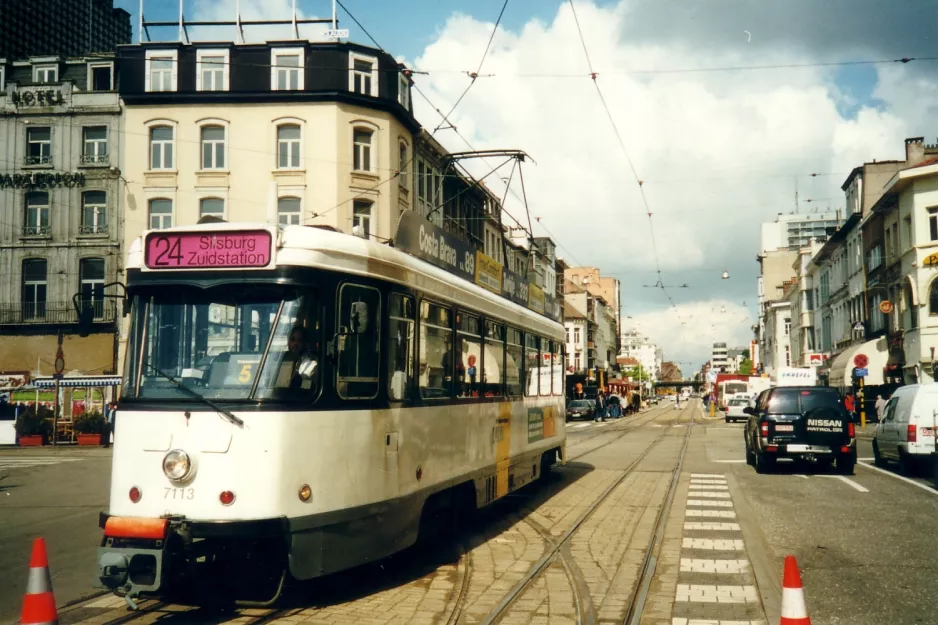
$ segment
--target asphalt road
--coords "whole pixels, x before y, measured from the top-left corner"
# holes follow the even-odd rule
[[[788,553],[796,557],[802,573],[808,613],[815,625],[908,625],[938,623],[938,595],[933,584],[938,577],[938,492],[922,477],[907,481],[896,475],[893,467],[881,472],[868,466],[858,466],[854,475],[845,479],[828,471],[805,471],[790,463],[780,464],[776,474],[759,475],[745,463],[741,425],[728,425],[719,420],[708,428],[708,458],[725,464],[749,504],[748,522],[757,540],[748,542],[749,551],[762,551],[780,576],[783,559]],[[860,440],[859,458],[873,458],[869,440]]]
[[[0,448],[0,578],[4,582],[0,588],[0,623],[13,623],[19,618],[26,583],[33,538],[43,537],[46,543],[55,598],[59,605],[85,597],[95,592],[91,585],[95,571],[96,551],[101,535],[98,526],[98,513],[106,509],[108,500],[110,457],[109,449],[87,448]]]

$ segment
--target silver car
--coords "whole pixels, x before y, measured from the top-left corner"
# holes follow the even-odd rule
[[[739,421],[744,421],[748,419],[748,415],[744,412],[744,408],[748,406],[750,402],[748,399],[738,398],[730,399],[725,414],[725,422],[727,423]]]

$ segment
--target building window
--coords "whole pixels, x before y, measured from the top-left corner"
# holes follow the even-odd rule
[[[27,129],[27,152],[25,160],[25,165],[47,165],[51,163],[51,127],[31,127]]]
[[[177,51],[160,51],[152,50],[147,52],[146,63],[145,88],[146,92],[167,92],[176,91],[177,73]]]
[[[406,143],[402,142],[399,145],[399,183],[402,188],[409,189],[409,170],[408,147]]]
[[[289,168],[300,168],[300,152],[301,130],[299,125],[281,125],[277,127],[278,168],[284,169]]]
[[[172,201],[168,199],[151,199],[149,202],[149,228],[152,230],[158,230],[171,228],[173,224],[172,205]]]
[[[26,207],[25,222],[23,234],[28,236],[47,235],[50,233],[50,215],[49,192],[37,192],[26,193]]]
[[[784,333],[786,336],[790,335],[791,325],[791,319],[789,318],[785,318],[784,321]]]
[[[281,225],[299,225],[301,214],[301,200],[297,197],[282,197],[278,199],[278,223]]]
[[[197,55],[197,91],[227,91],[229,78],[229,50],[198,50]]]
[[[374,97],[378,97],[377,63],[377,59],[373,57],[363,56],[351,53],[349,58],[350,60],[350,84],[349,89],[353,92]]]
[[[272,59],[271,58],[272,81],[271,89],[276,91],[299,90],[304,89],[303,71],[304,65],[304,49],[291,48],[289,49],[275,49],[271,51]]]
[[[1,65],[0,66],[0,91],[4,90],[5,88],[5,69],[6,68]]]
[[[104,300],[103,291],[105,272],[105,264],[103,258],[87,258],[81,260],[79,268],[81,297],[83,304],[82,308],[92,305],[94,312],[94,319],[101,319],[104,314]]]
[[[791,357],[790,346],[786,345],[785,348],[785,365],[786,367],[791,366]]]
[[[167,169],[173,169],[173,160],[174,128],[167,126],[157,126],[150,129],[150,170]]]
[[[355,128],[353,134],[353,169],[357,171],[372,171],[372,160],[371,158],[373,131],[363,128]]]
[[[574,328],[574,344],[578,346],[581,344],[581,331],[579,327],[575,327],[577,328]]]
[[[113,63],[90,63],[88,71],[88,84],[91,91],[111,91],[114,89],[113,82]]]
[[[107,126],[83,127],[83,144],[82,163],[108,163],[107,144]]]
[[[574,354],[574,371],[581,371],[581,354],[582,353],[578,352]]]
[[[225,203],[223,199],[219,198],[204,198],[200,200],[200,219],[208,216],[224,218],[225,210]]]
[[[82,194],[82,219],[80,229],[80,234],[103,234],[107,233],[107,226],[106,193],[103,191],[87,191]]]
[[[365,200],[355,200],[353,203],[353,228],[358,227],[362,228],[362,233],[365,238],[370,238],[372,231],[372,219],[373,203]]]
[[[398,96],[398,101],[401,106],[408,110],[410,109],[410,80],[402,74],[399,75]]]
[[[28,259],[23,261],[22,268],[22,303],[23,309],[22,314],[25,319],[43,319],[46,313],[47,291],[47,261],[43,259]]]
[[[33,81],[40,84],[47,83],[53,83],[57,82],[58,74],[58,68],[54,65],[42,65],[33,67]]]
[[[201,129],[201,136],[202,156],[201,165],[203,170],[221,169],[225,169],[225,149],[226,129],[222,126],[203,126]]]
[[[929,207],[928,210],[929,219],[930,237],[930,241],[938,241],[938,207]]]

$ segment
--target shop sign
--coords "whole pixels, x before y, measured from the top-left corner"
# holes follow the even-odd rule
[[[522,276],[511,271],[484,254],[474,245],[446,232],[414,211],[403,211],[401,216],[394,242],[395,247],[411,255],[426,261],[451,273],[494,292],[511,301],[556,320],[560,319],[560,302]],[[496,275],[500,269],[500,281]]]
[[[879,309],[881,313],[886,314],[891,314],[894,309],[893,303],[887,300],[883,300],[879,305]]]
[[[923,267],[934,267],[938,266],[938,253],[935,253],[928,256],[922,262]]]
[[[493,292],[500,295],[502,291],[502,276],[503,266],[499,263],[479,250],[476,251],[476,271],[475,280],[476,284]]]
[[[16,107],[33,107],[31,106],[45,107],[59,105],[65,105],[66,101],[65,96],[61,90],[44,89],[28,90],[24,90],[20,89],[13,92],[12,97],[12,101]]]
[[[28,384],[30,380],[30,377],[28,372],[17,374],[0,374],[0,390],[13,390],[19,388]]]
[[[67,172],[36,172],[18,174],[0,173],[0,189],[11,188],[43,188],[66,187],[85,187],[85,174],[77,172],[73,173]]]

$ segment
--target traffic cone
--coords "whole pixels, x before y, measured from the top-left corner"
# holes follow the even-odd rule
[[[801,577],[794,556],[788,555],[785,559],[784,563],[783,584],[780,625],[812,625],[807,613]]]
[[[46,550],[44,539],[40,537],[34,540],[30,562],[30,566],[27,587],[22,610],[21,621],[22,625],[58,625],[57,611],[53,594]]]

